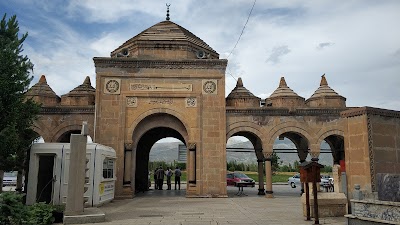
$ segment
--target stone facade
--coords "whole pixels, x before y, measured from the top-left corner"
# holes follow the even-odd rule
[[[225,72],[227,60],[219,58],[218,53],[192,33],[178,25],[169,21],[163,21],[138,34],[110,53],[112,57],[94,58],[96,70],[96,91],[90,84],[87,78],[84,83],[60,98],[51,90],[44,77],[28,91],[27,96],[43,104],[41,115],[35,123],[34,130],[48,142],[68,141],[71,133],[79,132],[82,121],[88,121],[90,135],[96,142],[113,147],[117,151],[116,190],[117,197],[131,197],[137,191],[145,190],[147,183],[149,151],[155,142],[165,137],[175,137],[187,145],[187,171],[188,175],[187,196],[214,197],[226,197],[226,141],[233,136],[244,136],[252,142],[259,162],[259,174],[263,174],[263,163],[266,163],[266,192],[270,198],[273,193],[272,187],[270,159],[272,155],[274,142],[278,138],[289,138],[297,148],[300,161],[304,161],[309,153],[314,157],[319,157],[321,144],[324,140],[331,146],[335,163],[345,159],[348,173],[349,187],[360,182],[364,190],[373,191],[373,175],[378,171],[382,172],[399,171],[399,161],[394,160],[400,145],[398,135],[400,131],[398,117],[369,116],[355,113],[346,107],[345,99],[330,88],[324,75],[321,79],[320,86],[309,99],[303,98],[290,89],[282,77],[276,90],[266,100],[261,100],[244,87],[243,82],[240,78],[236,86],[225,100]],[[259,193],[264,193],[264,182],[260,182]],[[393,132],[386,133],[388,126]]]
[[[348,182],[348,188],[350,191],[355,184],[359,184],[367,196],[377,191],[376,176],[377,173],[388,173],[399,174],[400,172],[400,141],[400,112],[396,111],[380,109],[368,107],[363,107],[342,112],[342,117],[345,118],[345,135],[346,167]]]

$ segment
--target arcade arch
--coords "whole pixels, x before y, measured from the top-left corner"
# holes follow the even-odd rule
[[[238,138],[238,137],[242,137],[241,140],[248,140],[251,144],[254,150],[254,153],[256,157],[257,163],[257,169],[259,184],[259,186],[258,191],[259,189],[258,195],[263,195],[265,194],[264,183],[264,174],[263,170],[264,166],[264,157],[262,149],[262,141],[259,135],[244,129],[240,131],[240,130],[241,129],[237,128],[236,132],[232,132],[232,129],[230,134],[228,131],[227,141],[227,155],[229,154],[228,152],[231,150],[235,151],[235,150],[234,148],[229,148],[228,145],[229,141],[231,141]],[[239,149],[235,149],[237,150],[241,150]]]
[[[164,113],[156,113],[147,116],[138,123],[133,132],[132,137],[132,144],[130,166],[130,171],[127,167],[129,163],[125,163],[125,175],[125,179],[129,177],[132,191],[136,192],[148,190],[148,175],[149,173],[148,168],[150,151],[153,145],[158,141],[164,138],[171,137],[175,138],[181,141],[187,146],[188,135],[189,136],[185,125],[176,117],[170,114]],[[187,170],[188,174],[194,173],[196,171],[191,171],[190,166],[187,166]],[[128,173],[130,173],[130,177],[126,175]],[[125,162],[130,159],[126,158]],[[189,163],[187,159],[187,165]]]

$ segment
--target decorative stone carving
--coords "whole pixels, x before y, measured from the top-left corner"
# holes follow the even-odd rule
[[[185,98],[185,103],[186,107],[197,107],[197,99],[194,97],[188,97],[190,98]]]
[[[378,199],[382,201],[385,201],[400,202],[400,175],[398,174],[379,173],[378,172],[376,177],[377,183]]]
[[[373,141],[372,130],[371,119],[371,115],[367,114],[367,121],[368,139],[368,147],[370,163],[370,167],[371,183],[371,188],[373,192],[377,191],[376,188],[375,171],[374,164],[375,166],[374,157]]]
[[[192,84],[172,83],[150,83],[146,84],[142,83],[130,83],[130,90],[133,91],[153,91],[172,92],[191,92],[192,90]]]
[[[272,158],[273,152],[263,152],[264,158],[267,160],[271,160]]]
[[[132,142],[126,142],[128,143],[124,143],[125,150],[126,149],[132,150]]]
[[[104,93],[109,94],[120,94],[121,79],[111,78],[105,78]]]
[[[154,98],[149,100],[149,104],[159,104],[164,105],[164,104],[168,105],[172,105],[173,103],[173,98]]]
[[[217,80],[202,80],[202,93],[205,94],[217,94]]]
[[[320,152],[310,152],[311,158],[317,158],[318,160]]]
[[[190,150],[192,150],[196,149],[196,143],[191,142],[187,144],[189,145],[186,147]]]
[[[354,208],[352,208],[353,213],[352,214],[356,217],[361,217],[366,218],[373,219],[378,222],[374,224],[400,224],[400,209],[399,211],[400,205],[395,202],[391,202],[372,200],[350,200],[354,204]]]
[[[138,98],[136,97],[127,97],[126,100],[126,106],[129,107],[137,107]]]

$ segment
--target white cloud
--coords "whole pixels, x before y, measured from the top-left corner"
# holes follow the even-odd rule
[[[274,91],[278,86],[280,77],[284,75],[290,88],[307,99],[318,88],[321,75],[325,73],[331,87],[346,98],[349,106],[359,106],[366,105],[400,110],[399,94],[400,76],[400,30],[395,29],[400,18],[400,1],[388,1],[380,2],[355,0],[338,3],[334,1],[314,1],[310,2],[285,0],[279,1],[266,0],[257,2],[252,15],[237,47],[229,59],[228,70],[234,77],[242,77],[245,87],[254,94],[264,98]],[[25,15],[31,13],[29,23],[20,21],[21,28],[27,28],[33,41],[25,45],[26,52],[35,64],[35,74],[46,74],[50,84],[58,94],[64,94],[82,82],[86,75],[90,75],[94,84],[94,67],[92,58],[98,56],[109,56],[109,53],[125,41],[158,22],[164,20],[166,11],[165,2],[141,0],[133,1],[121,0],[117,3],[105,0],[69,1],[65,7],[55,8],[61,1],[19,1],[15,4],[30,4],[32,11],[24,11]],[[173,2],[170,9],[171,20],[184,27],[202,39],[225,58],[232,49],[243,27],[253,2],[244,0],[208,1],[178,0]],[[227,72],[226,79],[226,91],[227,95],[235,86],[237,82]],[[45,13],[57,11],[57,16]]]

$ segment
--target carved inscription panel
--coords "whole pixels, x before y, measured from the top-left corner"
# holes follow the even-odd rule
[[[169,92],[191,92],[193,88],[192,84],[172,83],[130,83],[130,91],[149,91],[154,92],[152,91]]]

